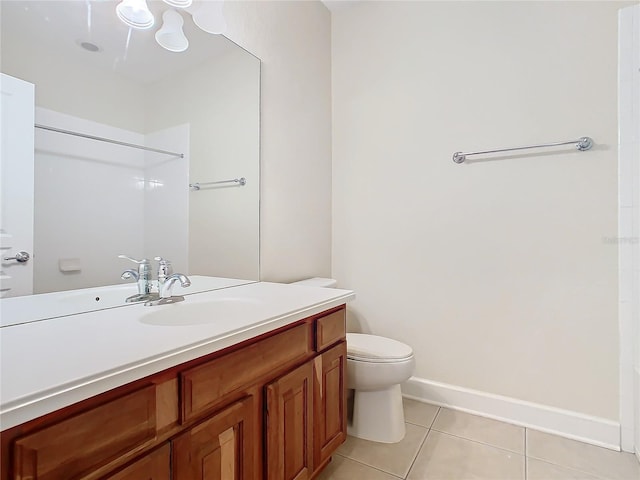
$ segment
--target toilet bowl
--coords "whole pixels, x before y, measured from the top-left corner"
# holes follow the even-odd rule
[[[347,387],[353,390],[353,413],[348,420],[347,433],[352,436],[373,441],[387,443],[396,443],[403,439],[405,434],[404,416],[400,384],[410,378],[415,368],[415,361],[412,349],[404,343],[384,337],[366,334],[347,333]],[[333,287],[337,284],[334,279],[320,278],[310,278],[293,284],[320,287]]]
[[[347,387],[353,390],[353,414],[348,426],[348,434],[359,438],[386,443],[396,443],[403,439],[405,434],[405,425],[400,384],[410,378],[415,368],[415,360],[412,349],[405,344],[388,338],[372,335],[352,333],[347,333]]]

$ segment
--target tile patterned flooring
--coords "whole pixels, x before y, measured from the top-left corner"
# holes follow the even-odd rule
[[[634,455],[617,452],[506,423],[405,399],[404,404],[406,427],[406,437],[398,444],[382,444],[349,437],[334,455],[333,459],[318,480],[510,480],[640,480],[640,464]]]

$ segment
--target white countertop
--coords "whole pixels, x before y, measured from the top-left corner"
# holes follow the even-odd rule
[[[4,430],[114,388],[219,350],[355,299],[353,291],[263,282],[259,282],[191,295],[182,303],[150,307],[135,305],[5,327],[0,329],[0,428]],[[173,318],[180,319],[182,325],[168,325]]]
[[[139,292],[135,283],[121,284],[23,296],[8,298],[1,298],[0,303],[0,328],[18,324],[95,311],[103,310],[109,308],[127,307],[133,305],[125,302],[126,298]],[[175,287],[176,294],[185,295],[226,288],[256,282],[252,280],[236,279],[193,275],[189,277],[191,281],[191,286],[186,288]]]

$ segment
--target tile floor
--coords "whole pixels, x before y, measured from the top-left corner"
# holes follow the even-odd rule
[[[349,437],[333,457],[332,461],[317,480],[429,480],[483,480],[567,480],[571,479],[594,480],[640,480],[640,464],[633,454],[621,453],[517,426],[406,399],[404,403],[406,427],[406,437],[398,444],[382,444]]]

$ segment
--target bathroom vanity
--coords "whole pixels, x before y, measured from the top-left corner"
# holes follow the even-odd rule
[[[346,437],[345,369],[346,365],[345,303],[355,296],[349,291],[260,282],[191,296],[180,304],[155,307],[132,306],[1,328],[2,350],[2,479],[150,479],[154,480],[237,479],[312,479],[330,460],[330,456]]]

